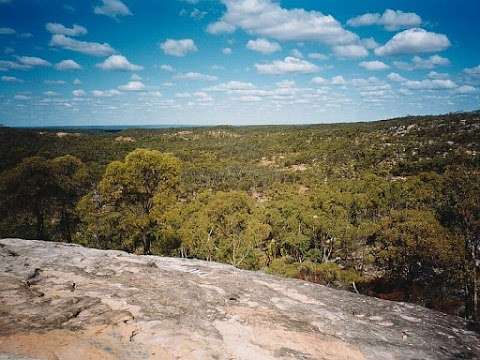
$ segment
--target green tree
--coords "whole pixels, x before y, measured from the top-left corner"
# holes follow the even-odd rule
[[[61,241],[72,242],[72,235],[77,225],[79,220],[75,211],[75,207],[80,198],[87,190],[90,183],[90,178],[87,167],[82,161],[75,157],[70,155],[65,155],[54,159],[50,161],[51,171],[51,175],[53,178],[54,188],[54,192],[53,196],[55,200],[51,202],[55,204],[58,215],[58,225]]]
[[[51,164],[49,161],[42,157],[35,156],[26,158],[15,167],[2,173],[0,182],[1,204],[2,212],[11,219],[18,222],[25,221],[29,223],[32,217],[35,229],[34,235],[37,239],[48,240],[48,236],[46,226],[46,217],[50,212],[53,206],[52,200],[54,195],[55,187]]]
[[[444,197],[444,201],[440,209],[443,220],[446,224],[456,230],[463,242],[464,257],[463,264],[466,316],[478,324],[480,324],[480,310],[479,306],[480,288],[480,180],[479,182],[480,174],[477,169],[472,171],[464,168],[455,167],[448,169],[445,175]]]
[[[90,233],[94,235],[94,240],[103,244],[105,238],[113,237],[118,245],[131,251],[135,251],[140,244],[144,254],[150,254],[153,242],[158,238],[162,225],[162,214],[170,207],[175,205],[177,196],[177,188],[179,180],[180,164],[179,160],[172,155],[153,150],[143,149],[137,149],[127,155],[124,161],[114,161],[107,166],[105,173],[96,190],[84,198],[79,204],[79,211],[82,215],[82,219]]]
[[[407,285],[411,285],[415,282],[421,280],[423,284],[428,284],[436,274],[447,270],[451,260],[461,252],[455,239],[439,222],[432,211],[424,210],[392,210],[389,216],[385,217],[380,223],[380,227],[376,235],[375,258],[380,267],[386,271],[392,280],[401,281]]]
[[[185,208],[183,215],[184,221],[180,229],[180,236],[182,240],[182,250],[186,256],[192,256],[202,259],[226,262],[238,267],[253,269],[258,269],[264,265],[264,255],[262,249],[265,239],[269,236],[270,228],[259,220],[254,202],[248,195],[242,192],[219,192],[215,193],[205,192],[200,195]]]

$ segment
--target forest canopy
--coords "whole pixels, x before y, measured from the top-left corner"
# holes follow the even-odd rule
[[[369,123],[284,127],[224,127],[181,129],[128,129],[118,133],[83,131],[68,133],[0,128],[0,236],[72,242],[103,249],[119,249],[135,253],[188,257],[228,263],[243,269],[259,270],[343,288],[393,300],[410,301],[479,321],[478,291],[480,248],[480,113],[462,113],[428,117],[412,117]]]

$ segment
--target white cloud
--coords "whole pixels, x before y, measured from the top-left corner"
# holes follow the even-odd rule
[[[100,90],[94,90],[92,91],[92,95],[95,97],[111,97],[116,96],[121,94],[118,90],[114,89],[110,90],[104,90],[106,91]]]
[[[81,79],[80,81],[77,77],[75,80],[74,78],[73,84],[76,85],[81,85],[82,84]]]
[[[435,90],[450,89],[454,89],[459,86],[451,80],[447,79],[438,79],[434,80],[428,79],[418,81],[416,80],[407,80],[404,84],[408,89],[415,90]]]
[[[67,59],[69,60],[64,60],[54,65],[57,70],[63,71],[70,70],[78,70],[82,68],[79,64],[74,61],[75,60]]]
[[[403,82],[408,80],[397,73],[393,73],[393,72],[389,74],[388,73],[387,78],[390,80],[396,82]]]
[[[328,58],[328,56],[324,54],[320,53],[309,53],[308,56],[309,58],[317,60],[327,60]]]
[[[196,72],[189,72],[187,73],[182,73],[175,75],[175,79],[185,80],[202,81],[215,81],[219,79],[215,76],[209,75]]]
[[[75,24],[70,28],[66,27],[63,25],[59,23],[47,23],[46,26],[47,31],[48,31],[53,34],[60,34],[73,37],[87,34],[87,30],[85,27]]]
[[[447,79],[451,76],[447,73],[439,73],[435,71],[430,71],[427,76],[431,79]]]
[[[99,69],[110,71],[138,71],[144,68],[141,66],[130,63],[127,58],[121,55],[112,55],[103,62],[96,65]]]
[[[476,77],[480,76],[480,65],[478,65],[478,66],[470,68],[465,68],[464,71],[466,74],[471,76]]]
[[[249,40],[246,45],[247,48],[254,51],[259,52],[263,54],[270,54],[281,50],[281,48],[280,44],[276,42],[272,42],[266,39],[262,38],[259,38],[255,40]]]
[[[206,31],[212,34],[229,33],[230,33],[234,32],[236,28],[235,27],[235,26],[229,24],[223,21],[217,21],[217,22],[209,24]]]
[[[375,49],[375,54],[379,56],[385,56],[403,54],[420,53],[440,51],[444,50],[451,45],[449,40],[446,35],[429,32],[420,28],[413,28],[396,34],[384,45]]]
[[[446,66],[450,64],[449,59],[442,57],[438,55],[434,55],[427,58],[423,58],[419,56],[413,56],[411,63],[404,62],[398,61],[394,62],[395,66],[401,69],[410,71],[420,69],[432,69],[438,66]]]
[[[276,75],[280,74],[295,73],[311,73],[316,72],[319,70],[317,66],[305,60],[300,59],[293,57],[287,57],[283,60],[276,60],[271,63],[263,64],[255,64],[258,73],[263,74]]]
[[[192,39],[183,39],[179,40],[167,39],[165,42],[160,44],[160,48],[164,51],[165,54],[173,56],[182,57],[186,55],[190,52],[195,52],[199,50]]]
[[[315,77],[310,81],[313,83],[319,85],[328,85],[330,81],[322,77],[318,76],[319,77]]]
[[[161,69],[168,72],[173,72],[175,70],[172,66],[167,64],[164,64],[160,66]]]
[[[475,87],[468,85],[464,85],[462,86],[461,86],[456,89],[455,90],[456,93],[462,94],[466,94],[474,92],[477,90]]]
[[[29,67],[36,67],[34,66],[44,67],[51,66],[51,63],[41,58],[37,57],[23,56],[19,56],[21,57],[17,57],[17,59],[21,64],[26,66]]]
[[[342,77],[344,76],[336,76],[332,78],[330,82],[331,82],[332,85],[344,85],[346,84],[346,80]]]
[[[6,27],[2,27],[1,29],[0,27],[0,35],[12,35],[16,33],[16,31],[14,29]]]
[[[359,62],[359,66],[364,68],[365,69],[370,71],[374,71],[385,70],[389,68],[390,67],[386,64],[380,61],[364,61],[360,63]]]
[[[74,97],[82,97],[86,96],[86,92],[85,91],[81,89],[76,89],[78,90],[73,90],[72,93]]]
[[[318,11],[307,11],[303,9],[290,9],[282,8],[280,4],[271,0],[221,0],[226,7],[227,11],[219,21],[209,25],[208,30],[211,33],[232,32],[236,28],[240,28],[251,34],[272,38],[278,40],[313,41],[317,41],[331,45],[342,44],[350,44],[358,39],[357,35],[343,28],[340,22],[330,15],[325,15]]]
[[[0,71],[15,70],[27,70],[31,68],[32,67],[16,62],[10,61],[0,60]]]
[[[30,98],[31,97],[26,95],[20,94],[16,94],[14,97],[15,100],[29,100]]]
[[[231,55],[232,53],[232,49],[227,47],[228,48],[224,48],[222,51],[223,54],[227,55]]]
[[[344,45],[334,46],[332,50],[335,55],[340,58],[359,58],[368,56],[368,51],[363,45],[353,44],[351,45]]]
[[[383,14],[375,13],[368,13],[358,16],[347,21],[347,25],[354,27],[377,25],[384,26],[385,29],[389,31],[394,31],[405,28],[416,27],[421,26],[422,20],[420,16],[414,13],[406,13],[399,10],[395,10],[387,9]]]
[[[276,83],[276,86],[279,88],[294,88],[296,85],[295,81],[291,80],[283,80],[281,81]]]
[[[361,39],[361,44],[366,48],[370,50],[372,50],[380,46],[377,42],[373,37],[371,37],[369,38]]]
[[[254,84],[245,82],[237,81],[228,81],[230,82],[220,84],[206,89],[204,90],[209,91],[218,91],[222,92],[223,91],[227,92],[230,91],[239,91],[252,90],[256,88]]]
[[[300,50],[296,49],[292,49],[290,53],[291,56],[298,58],[304,58],[304,56],[302,52]]]
[[[75,39],[73,39],[61,34],[54,34],[50,42],[50,46],[60,47],[66,49],[73,51],[78,52],[89,55],[98,56],[108,56],[116,52],[108,43],[103,43],[79,41]]]
[[[137,74],[132,74],[130,78],[131,80],[135,80],[137,81],[142,80],[142,77]]]
[[[126,84],[118,87],[119,90],[124,91],[142,91],[145,89],[145,85],[140,81],[131,81]]]
[[[124,16],[133,15],[129,9],[122,1],[118,0],[102,0],[102,5],[94,7],[94,13],[100,15],[105,15],[114,18],[118,16]]]
[[[18,83],[22,83],[24,81],[22,80],[12,76],[2,76],[1,79],[1,81],[6,82]]]

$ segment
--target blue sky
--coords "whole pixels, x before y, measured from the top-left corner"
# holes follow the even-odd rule
[[[480,27],[478,23],[480,4],[477,0],[391,0],[348,1],[328,0],[173,0],[159,1],[121,0],[68,1],[45,0],[0,0],[0,123],[12,126],[158,124],[262,124],[315,123],[374,120],[410,114],[431,114],[480,108]]]

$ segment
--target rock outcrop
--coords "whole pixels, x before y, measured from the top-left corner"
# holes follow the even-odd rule
[[[120,251],[101,251],[68,244],[12,239],[0,240],[0,359],[260,359],[480,359],[480,341],[476,334],[465,330],[463,320],[409,304],[384,301],[297,280],[279,278],[259,272],[243,271],[227,265],[194,260],[131,255]]]

